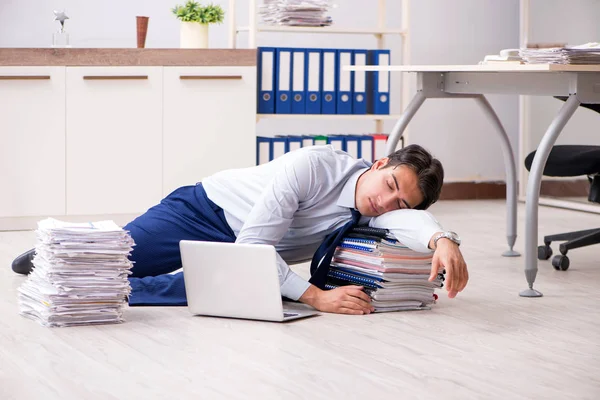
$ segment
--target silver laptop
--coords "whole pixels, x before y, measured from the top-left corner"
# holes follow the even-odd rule
[[[201,315],[277,321],[286,321],[316,315],[318,311],[311,309],[305,309],[301,306],[293,309],[284,309],[280,289],[276,260],[276,251],[274,246],[262,244],[240,244],[181,240],[180,247],[188,307],[194,315]]]

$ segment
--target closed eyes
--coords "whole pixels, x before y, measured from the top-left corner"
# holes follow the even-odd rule
[[[399,191],[399,186],[396,178],[393,173],[390,173],[390,174],[393,179],[394,185],[395,183],[395,189],[392,185],[390,181],[386,182],[388,183],[388,187],[392,190],[396,190]],[[406,206],[406,208],[410,209],[412,208],[407,202],[405,199],[399,199],[398,202],[398,208],[401,209],[402,209],[401,202]]]

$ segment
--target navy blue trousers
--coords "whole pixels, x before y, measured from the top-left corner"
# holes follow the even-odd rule
[[[202,185],[185,186],[175,190],[159,203],[124,227],[131,235],[136,244],[129,258],[134,262],[129,280],[132,290],[129,299],[129,306],[186,306],[187,302],[183,272],[169,274],[182,267],[179,245],[180,240],[194,240],[220,242],[235,242],[236,237],[227,223],[222,209],[208,199]]]

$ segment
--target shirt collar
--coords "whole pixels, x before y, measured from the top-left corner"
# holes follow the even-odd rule
[[[350,208],[356,208],[355,201],[355,195],[357,182],[360,176],[370,168],[363,168],[358,170],[351,175],[345,183],[337,202],[338,206]]]

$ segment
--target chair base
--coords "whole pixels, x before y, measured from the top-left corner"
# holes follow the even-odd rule
[[[567,241],[559,245],[559,250],[561,254],[553,257],[552,264],[556,270],[565,271],[569,268],[570,262],[567,256],[567,252],[572,249],[583,247],[600,243],[600,228],[596,229],[593,229],[549,235],[544,237],[544,245],[538,247],[538,260],[548,260],[552,255],[552,250],[550,246],[551,242],[556,241]]]
[[[545,236],[544,239],[544,243],[547,247],[554,241],[566,241],[559,246],[560,254],[566,255],[569,250],[600,243],[600,228],[595,229],[584,230]]]

